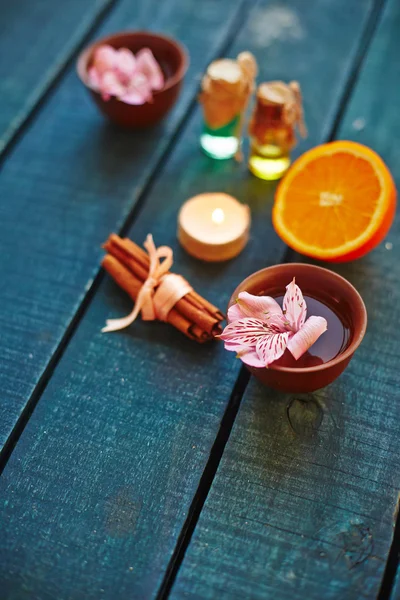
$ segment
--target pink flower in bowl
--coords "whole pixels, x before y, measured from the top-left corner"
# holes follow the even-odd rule
[[[101,113],[117,125],[131,129],[140,129],[154,125],[163,119],[172,108],[178,99],[189,62],[187,52],[183,45],[174,39],[158,33],[147,31],[127,31],[112,34],[94,42],[80,52],[77,62],[77,73]],[[144,86],[142,78],[136,76],[134,83],[131,87],[126,83],[130,81],[133,71],[141,72],[146,81]],[[115,77],[105,79],[105,90],[99,91],[105,71],[111,71]],[[93,72],[95,54],[98,69]],[[97,56],[97,50],[102,47],[103,51]],[[158,65],[154,68],[152,57]]]
[[[337,274],[324,268],[302,263],[288,263],[268,267],[254,273],[242,281],[234,291],[230,299],[228,309],[228,324],[233,324],[237,318],[233,309],[237,304],[237,300],[244,291],[258,298],[267,294],[271,297],[281,297],[287,283],[295,277],[297,284],[307,298],[314,298],[320,305],[324,305],[330,310],[324,312],[328,325],[328,332],[322,334],[320,343],[329,345],[329,336],[334,332],[334,322],[329,315],[329,311],[343,324],[348,328],[348,336],[346,344],[333,358],[322,360],[313,355],[312,349],[304,353],[297,366],[295,357],[291,357],[290,348],[282,357],[269,363],[268,368],[246,365],[249,371],[265,385],[284,392],[299,393],[308,393],[324,387],[334,381],[346,368],[365,335],[367,323],[367,312],[361,296],[349,282]],[[254,340],[245,340],[247,346],[254,348]],[[297,334],[291,337],[292,341]]]
[[[132,51],[126,48],[116,49],[109,45],[104,44],[95,50],[92,66],[88,70],[88,80],[91,87],[102,95],[103,100],[108,101],[113,96],[127,104],[136,105],[141,105],[152,101],[152,92],[160,90],[164,87],[164,77],[161,69],[150,49],[146,48],[141,49],[135,56]]]
[[[229,307],[228,312],[229,323],[219,337],[224,341],[226,350],[235,351],[240,359],[246,364],[252,367],[265,368],[281,357],[287,348],[296,360],[302,356],[327,329],[327,322],[325,318],[313,315],[306,320],[307,306],[303,295],[294,278],[287,286],[282,309],[275,299],[269,296],[255,296],[244,291],[239,293],[236,303]]]

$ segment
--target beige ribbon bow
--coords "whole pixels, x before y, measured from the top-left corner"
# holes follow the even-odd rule
[[[187,281],[179,275],[168,273],[173,263],[173,252],[171,248],[167,246],[162,246],[156,248],[151,234],[149,234],[146,239],[144,246],[149,255],[150,263],[148,276],[139,292],[132,312],[124,318],[107,320],[102,332],[108,332],[120,330],[127,327],[133,323],[141,311],[142,320],[156,320],[167,321],[168,314],[173,307],[180,299],[193,290]],[[160,259],[165,259],[161,262],[160,263]]]

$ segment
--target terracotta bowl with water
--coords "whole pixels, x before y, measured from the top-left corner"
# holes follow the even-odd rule
[[[294,277],[304,296],[307,304],[307,317],[314,315],[326,317],[329,328],[297,362],[287,349],[284,355],[265,369],[246,366],[263,384],[278,390],[287,392],[304,393],[311,392],[326,386],[335,380],[346,368],[364,336],[367,324],[367,313],[363,300],[355,288],[345,279],[332,271],[312,265],[297,263],[289,263],[263,269],[249,276],[235,289],[228,306],[234,304],[239,293],[245,291],[255,295],[268,295],[274,297],[281,304],[287,286]]]
[[[117,124],[129,128],[141,128],[153,125],[165,117],[177,100],[188,65],[188,56],[184,47],[177,41],[167,36],[147,31],[133,31],[118,33],[98,40],[84,50],[80,55],[77,62],[77,74],[90,93],[97,106],[104,115]],[[123,102],[114,97],[105,102],[99,93],[91,88],[88,78],[88,70],[92,63],[95,48],[105,44],[109,45],[117,49],[124,47],[130,49],[134,54],[143,48],[149,48],[163,71],[165,82],[163,89],[153,92],[153,101],[140,105],[131,105]]]

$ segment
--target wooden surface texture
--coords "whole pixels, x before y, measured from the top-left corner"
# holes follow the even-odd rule
[[[298,2],[257,2],[246,20],[244,7],[239,36],[234,35],[240,6],[209,0],[196,12],[189,1],[142,6],[139,19],[131,2],[120,1],[107,19],[107,28],[121,28],[131,16],[175,34],[189,46],[193,69],[179,105],[163,126],[146,136],[123,133],[106,126],[84,101],[74,74],[69,72],[7,159],[1,183],[10,196],[1,227],[8,253],[2,278],[7,278],[5,318],[7,369],[0,374],[0,382],[12,400],[0,416],[5,441],[89,287],[100,255],[99,244],[111,230],[121,226],[139,197],[141,209],[128,233],[139,244],[151,230],[157,243],[174,247],[176,268],[204,295],[223,308],[236,284],[252,271],[285,259],[286,249],[271,228],[270,214],[275,186],[249,177],[245,166],[231,162],[215,163],[200,154],[197,144],[202,120],[198,109],[182,122],[195,92],[194,80],[222,45],[229,56],[249,47],[260,61],[260,80],[297,78],[302,82],[310,137],[296,152],[326,140],[338,120],[374,15],[373,1],[311,0],[299,7]],[[154,598],[158,594],[193,509],[196,494],[241,366],[218,344],[199,347],[161,323],[138,323],[120,334],[100,335],[105,318],[128,313],[131,303],[107,278],[99,285],[36,406],[0,479],[0,578],[5,599]],[[192,541],[171,594],[175,598],[361,597],[377,591],[390,541],[396,488],[395,385],[393,341],[387,353],[375,348],[380,331],[395,340],[385,303],[396,298],[396,255],[382,247],[366,260],[346,269],[347,276],[360,287],[376,317],[363,348],[338,383],[310,397],[287,399],[251,382]],[[181,203],[192,194],[218,189],[231,193],[249,204],[253,214],[252,239],[239,258],[226,264],[204,265],[187,256],[176,244],[176,218]],[[353,114],[378,101],[378,91],[363,93],[365,79],[385,76],[371,65],[377,37],[339,134],[354,137]],[[393,168],[395,146],[378,126],[367,142],[381,152]],[[164,165],[154,170],[181,122],[182,126]],[[24,252],[15,250],[15,239],[25,241]],[[26,235],[27,225],[40,236]]]
[[[309,395],[281,394],[268,391],[252,379],[247,389],[219,468],[170,598],[211,598],[342,599],[377,598],[392,542],[394,524],[397,516],[400,479],[399,457],[400,349],[397,331],[399,314],[396,308],[400,301],[400,223],[398,217],[385,243],[364,259],[333,269],[354,283],[367,305],[369,321],[366,337],[347,370],[336,382],[323,390]],[[355,140],[373,147],[388,164],[399,186],[400,180],[400,152],[397,140],[400,135],[400,116],[392,94],[400,89],[400,70],[398,61],[388,59],[399,54],[400,5],[391,0],[386,7],[338,132],[338,138]],[[385,584],[380,598],[388,598],[391,589]],[[398,586],[391,597],[399,598]]]
[[[68,0],[68,5],[64,7],[52,0],[12,0],[0,0],[0,92],[1,100],[0,123],[0,155],[46,93],[65,66],[71,55],[79,46],[96,22],[111,6],[114,0]]]
[[[185,117],[196,94],[200,75],[210,60],[223,49],[246,5],[228,0],[202,2],[193,20],[195,0],[171,0],[160,8],[158,0],[150,0],[143,3],[120,0],[94,37],[120,29],[149,28],[177,36],[187,47],[192,58],[183,91],[176,106],[164,122],[145,133],[120,130],[106,123],[97,111],[77,77],[74,64],[9,154],[3,165],[0,182],[1,205],[0,210],[0,237],[2,252],[0,271],[2,344],[1,351],[4,367],[0,371],[0,387],[3,400],[0,405],[0,448],[6,444],[20,419],[25,419],[24,410],[29,413],[51,371],[55,360],[65,344],[65,333],[73,327],[74,317],[100,268],[101,245],[111,231],[120,229],[141,197],[151,178],[156,175],[161,161]]]

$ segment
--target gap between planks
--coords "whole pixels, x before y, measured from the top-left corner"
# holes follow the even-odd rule
[[[393,517],[395,525],[392,542],[389,553],[382,581],[377,600],[389,600],[392,594],[399,565],[400,549],[400,516],[399,512],[400,504],[400,492],[399,494]]]
[[[167,568],[164,578],[155,600],[164,600],[168,597],[196,526],[216,473],[240,406],[241,401],[250,379],[250,373],[243,367],[242,367],[237,378],[217,435],[211,449],[209,458],[206,465],[199,483],[197,491],[190,506],[187,518],[179,536],[172,556]]]
[[[250,378],[248,371],[242,366],[235,384],[196,493],[190,507],[187,519],[178,538],[176,546],[157,596],[157,600],[163,600],[167,598],[172,587],[211,487]],[[99,269],[81,304],[77,310],[40,379],[20,418],[0,454],[0,475],[5,467],[11,454],[48,383],[56,366],[62,357],[73,335],[90,304],[104,276],[103,270]],[[40,96],[12,134],[1,153],[0,162],[4,159],[48,98],[87,41],[101,24],[118,0],[110,0],[99,13],[52,78],[44,87]],[[361,39],[357,53],[329,132],[325,141],[333,140],[357,81],[386,0],[376,0]],[[157,173],[167,161],[168,155],[181,136],[196,106],[197,89],[195,94],[163,153],[154,166],[150,175],[140,194],[137,202],[118,232],[123,235],[132,225],[143,208],[148,193],[157,177]],[[379,594],[378,600],[386,600],[390,597],[398,567],[400,548],[400,515],[397,515],[395,531]],[[229,48],[246,18],[253,4],[251,0],[242,0],[231,28],[215,55],[215,59],[223,55]],[[296,253],[287,247],[282,258],[283,263],[293,262]]]
[[[250,379],[250,375],[246,368],[242,366],[236,381],[208,460],[204,470],[196,493],[191,504],[186,521],[178,538],[176,546],[157,596],[156,600],[166,600],[171,590],[195,529],[218,468],[248,384]],[[385,6],[386,0],[376,0],[373,6],[364,31],[351,69],[341,95],[333,122],[326,136],[326,142],[334,140],[337,134],[338,128],[350,99],[361,71],[364,60],[367,54]],[[397,505],[396,510],[396,525],[390,550],[379,594],[377,600],[389,600],[398,568],[400,553],[400,517]],[[281,263],[289,263],[296,261],[296,252],[289,247],[285,247]]]
[[[88,24],[84,23],[80,28],[82,33],[76,42],[56,68],[47,81],[44,82],[41,90],[36,98],[25,114],[17,116],[15,130],[8,134],[6,131],[7,138],[4,143],[4,146],[0,147],[0,165],[6,158],[14,146],[24,133],[26,129],[43,106],[51,94],[55,89],[68,69],[76,59],[80,52],[111,11],[118,0],[108,0],[92,20]],[[24,113],[24,108],[20,111]]]
[[[341,121],[349,101],[359,77],[364,59],[368,51],[378,25],[384,11],[386,0],[375,0],[372,10],[363,34],[361,38],[359,46],[349,77],[347,84],[344,88],[336,115],[329,135],[326,141],[331,141],[335,139]]]
[[[27,402],[15,426],[0,452],[0,477],[11,455],[50,379],[65,351],[82,318],[83,318],[104,277],[104,271],[100,266],[81,303],[73,316],[58,345],[42,374],[33,393]],[[117,233],[123,237],[129,230],[142,210],[148,194],[167,160],[170,153],[182,134],[197,105],[197,97],[198,91],[197,86],[187,109],[178,123],[175,131],[163,152],[152,168],[149,176],[139,193],[137,201]],[[238,7],[230,29],[225,36],[211,60],[221,57],[226,53],[240,30],[254,4],[254,0],[241,0]],[[66,66],[74,59],[75,55],[70,57]],[[46,100],[43,96],[40,105]],[[33,111],[36,115],[39,106]],[[54,80],[52,88],[57,84]],[[61,75],[58,75],[57,82]]]
[[[361,39],[360,46],[350,76],[348,84],[344,89],[339,109],[335,118],[331,133],[328,139],[330,142],[335,138],[346,107],[349,101],[356,84],[361,71],[362,65],[371,43],[380,20],[383,14],[386,0],[376,0],[372,11],[363,35]],[[392,540],[385,569],[377,599],[378,600],[390,600],[399,566],[400,556],[400,518],[399,509],[400,495],[395,508],[393,519],[395,523]],[[295,252],[288,248],[285,254],[290,258],[287,262],[292,262],[290,256],[294,257]]]

